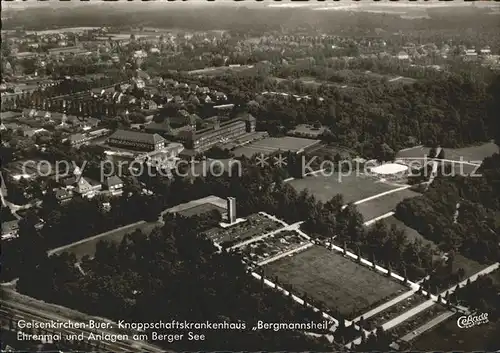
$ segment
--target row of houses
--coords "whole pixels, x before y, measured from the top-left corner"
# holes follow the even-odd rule
[[[56,198],[59,203],[64,203],[70,201],[74,196],[78,195],[85,198],[92,198],[104,191],[107,195],[118,196],[122,194],[123,182],[118,176],[110,176],[104,181],[104,185],[97,181],[80,175],[75,175],[65,179],[61,182],[62,186],[53,190]]]

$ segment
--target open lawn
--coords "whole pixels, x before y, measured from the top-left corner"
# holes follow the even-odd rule
[[[467,161],[480,164],[481,161],[485,158],[499,152],[498,146],[492,142],[456,149],[443,148],[445,157],[445,159],[460,161]],[[418,157],[422,158],[429,155],[430,149],[429,147],[419,147],[397,152],[397,158],[405,158]]]
[[[207,204],[198,205],[178,212],[179,214],[185,217],[189,217],[199,215],[201,215],[215,210],[222,214],[226,212],[226,209],[222,208],[210,203],[205,203]]]
[[[160,227],[160,224],[156,222],[145,222],[143,221],[119,228],[87,239],[81,242],[76,243],[70,247],[54,252],[56,254],[60,254],[65,252],[74,253],[78,260],[86,255],[93,257],[95,253],[97,243],[101,241],[106,241],[117,244],[120,243],[124,236],[139,230],[148,235],[156,227]]]
[[[255,66],[252,65],[243,65],[239,66],[232,66],[210,67],[202,69],[201,69],[189,71],[188,74],[197,75],[216,76],[221,75],[227,72],[240,72],[251,69]]]
[[[414,229],[409,227],[399,220],[394,216],[390,216],[392,217],[385,218],[382,222],[386,223],[388,227],[392,227],[390,226],[395,225],[400,229],[404,229],[406,237],[407,238],[409,242],[413,242],[417,240],[418,240],[422,241],[424,245],[429,244],[434,248],[437,248],[437,245],[432,242],[433,241],[428,240],[422,235]]]
[[[459,314],[453,316],[441,324],[417,337],[411,343],[411,350],[432,351],[444,351],[446,352],[459,350],[473,352],[471,351],[485,350],[485,336],[493,331],[499,323],[489,323],[465,329],[461,329],[457,325]]]
[[[452,267],[452,271],[454,272],[458,271],[459,268],[463,268],[465,270],[465,274],[464,277],[466,278],[471,276],[488,267],[488,265],[484,265],[463,256],[459,254],[455,254],[455,256]]]
[[[397,158],[416,158],[414,157],[422,158],[429,155],[430,148],[428,147],[416,147],[414,148],[407,149],[397,152],[397,155],[396,153]]]
[[[290,151],[297,152],[305,149],[320,143],[320,140],[314,140],[310,139],[287,136],[285,137],[273,137],[265,138],[235,149],[233,152],[238,158],[243,155],[250,157],[256,154],[270,154],[280,150],[284,152]]]
[[[483,159],[492,155],[499,152],[498,146],[492,142],[463,148],[453,149],[444,149],[445,159],[455,160],[459,161],[461,160],[468,161],[479,164],[481,163]]]
[[[407,189],[388,194],[380,197],[357,205],[357,208],[362,215],[364,220],[368,221],[392,211],[393,211],[400,202],[407,198],[410,198],[421,195],[417,193],[408,189]]]
[[[267,277],[272,278],[277,277],[279,282],[293,287],[292,291],[301,296],[305,293],[315,301],[321,302],[328,307],[337,310],[351,318],[371,307],[386,300],[396,294],[403,293],[406,289],[403,285],[393,281],[320,246],[313,246],[307,250],[292,256],[283,258],[264,266],[264,270]]]
[[[201,205],[211,204],[223,210],[227,210],[227,201],[223,199],[213,195],[210,196],[178,205],[175,206],[161,212],[161,217],[167,213],[180,213],[186,210],[192,209],[197,206],[203,206]]]
[[[336,173],[330,176],[320,174],[316,175],[312,175],[301,179],[293,179],[290,183],[298,192],[306,189],[319,200],[325,202],[329,201],[334,196],[338,194],[342,194],[346,203],[353,202],[376,195],[383,192],[395,189],[398,187],[380,182],[379,182],[367,176],[354,174],[347,176]]]

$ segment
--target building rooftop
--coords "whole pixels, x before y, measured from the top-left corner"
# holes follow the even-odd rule
[[[123,184],[123,181],[117,176],[112,176],[108,178],[107,177],[106,184],[108,188],[114,186],[118,185]]]
[[[371,172],[381,175],[388,175],[395,174],[407,171],[409,169],[406,165],[394,163],[388,163],[372,168],[371,167]]]
[[[140,143],[156,144],[167,141],[164,138],[157,134],[152,134],[146,133],[127,130],[117,130],[108,138],[113,139],[119,139],[133,141]]]

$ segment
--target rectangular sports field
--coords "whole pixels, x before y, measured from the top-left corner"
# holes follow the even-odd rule
[[[391,190],[395,189],[398,187],[381,182],[365,175],[355,175],[358,174],[354,172],[349,176],[342,174],[334,173],[330,176],[327,174],[323,175],[319,174],[307,176],[305,178],[290,180],[290,184],[299,192],[306,189],[319,200],[323,202],[327,202],[334,196],[338,194],[342,194],[346,203],[353,202]]]
[[[293,286],[293,292],[300,296],[305,293],[314,300],[324,303],[328,307],[339,311],[343,314],[350,316],[362,313],[372,306],[396,294],[407,290],[404,286],[370,270],[325,248],[318,246],[314,246],[293,256],[283,258],[264,266],[265,273],[270,279],[277,277],[279,282]]]
[[[295,152],[305,149],[321,142],[320,140],[316,140],[304,138],[285,136],[287,137],[271,137],[256,141],[234,150],[233,153],[238,157],[245,155],[246,157],[250,157],[256,154],[270,154],[280,150],[284,152],[290,151]]]
[[[357,205],[357,208],[363,216],[365,222],[375,218],[383,215],[394,210],[399,203],[405,199],[415,197],[421,195],[415,192],[407,189],[391,193],[369,201]]]

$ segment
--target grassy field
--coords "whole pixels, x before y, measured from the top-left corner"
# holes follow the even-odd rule
[[[320,140],[314,140],[310,139],[287,136],[285,137],[273,137],[265,138],[235,149],[233,152],[238,158],[243,155],[250,157],[256,154],[270,154],[280,150],[284,152],[290,151],[295,152],[305,149],[316,144],[320,143]]]
[[[453,149],[444,149],[445,158],[453,160],[460,160],[461,157],[464,161],[468,161],[480,163],[483,159],[492,155],[499,152],[499,149],[497,145],[491,142],[492,143],[485,143],[480,145],[467,147],[463,148]]]
[[[389,228],[392,225],[396,225],[399,229],[403,229],[409,242],[413,242],[417,240],[418,240],[422,241],[424,245],[426,244],[430,244],[434,249],[438,246],[432,242],[433,241],[428,240],[422,235],[418,232],[412,228],[409,227],[392,215],[391,217],[385,218],[382,222],[386,223]]]
[[[397,293],[401,293],[407,290],[404,286],[391,280],[326,249],[318,246],[314,246],[309,249],[293,256],[284,258],[266,265],[264,269],[267,277],[272,278],[277,277],[280,283],[291,285],[299,297],[305,293],[314,300],[324,303],[328,307],[339,311],[345,315],[356,315],[363,312],[376,303],[381,302]]]
[[[411,343],[412,350],[431,351],[444,351],[446,352],[459,350],[462,351],[476,351],[485,349],[485,336],[490,332],[495,331],[495,324],[491,323],[481,325],[466,329],[462,329],[457,326],[457,320],[460,315],[455,315],[450,318],[441,324],[417,337]]]
[[[306,189],[319,200],[325,202],[329,201],[332,197],[338,194],[343,194],[345,203],[357,201],[383,192],[395,189],[398,187],[379,182],[366,176],[353,174],[348,176],[341,175],[335,172],[333,175],[329,176],[324,175],[308,176],[302,179],[295,179],[289,183],[298,191]]]
[[[455,254],[455,258],[453,263],[452,270],[453,272],[458,271],[459,268],[463,268],[465,271],[465,278],[473,275],[477,273],[487,267],[487,265],[484,265],[463,256],[459,254]]]
[[[407,149],[403,151],[399,151],[397,154],[397,158],[413,158],[417,157],[422,158],[429,155],[430,149],[429,147],[417,147],[415,148]]]
[[[93,237],[84,242],[78,243],[72,246],[56,252],[58,254],[66,252],[73,253],[79,259],[86,255],[93,257],[95,253],[97,243],[101,241],[106,241],[117,244],[121,242],[125,235],[130,234],[137,230],[140,230],[144,233],[148,234],[156,227],[160,226],[160,224],[156,222],[141,222],[143,223],[136,224],[129,226],[124,227],[104,233],[98,236]]]
[[[485,158],[499,152],[498,146],[491,142],[468,147],[453,149],[444,148],[445,159],[455,160],[457,161],[464,160],[462,161],[480,162]],[[401,151],[397,153],[397,157],[402,158],[421,157],[428,156],[430,151],[430,147],[417,147],[409,150]]]
[[[410,198],[421,195],[417,193],[408,189],[398,191],[357,205],[358,210],[362,214],[365,221],[368,221],[375,218],[394,210],[398,204],[406,198]]]
[[[197,75],[216,76],[221,75],[229,71],[236,72],[241,72],[247,70],[253,69],[253,65],[240,65],[242,66],[237,66],[229,67],[231,66],[211,67],[201,69],[189,71],[188,74]]]
[[[190,217],[196,215],[201,215],[209,212],[215,210],[219,211],[221,214],[226,212],[226,210],[215,205],[208,203],[200,205],[198,205],[178,212],[179,214],[185,217]]]

